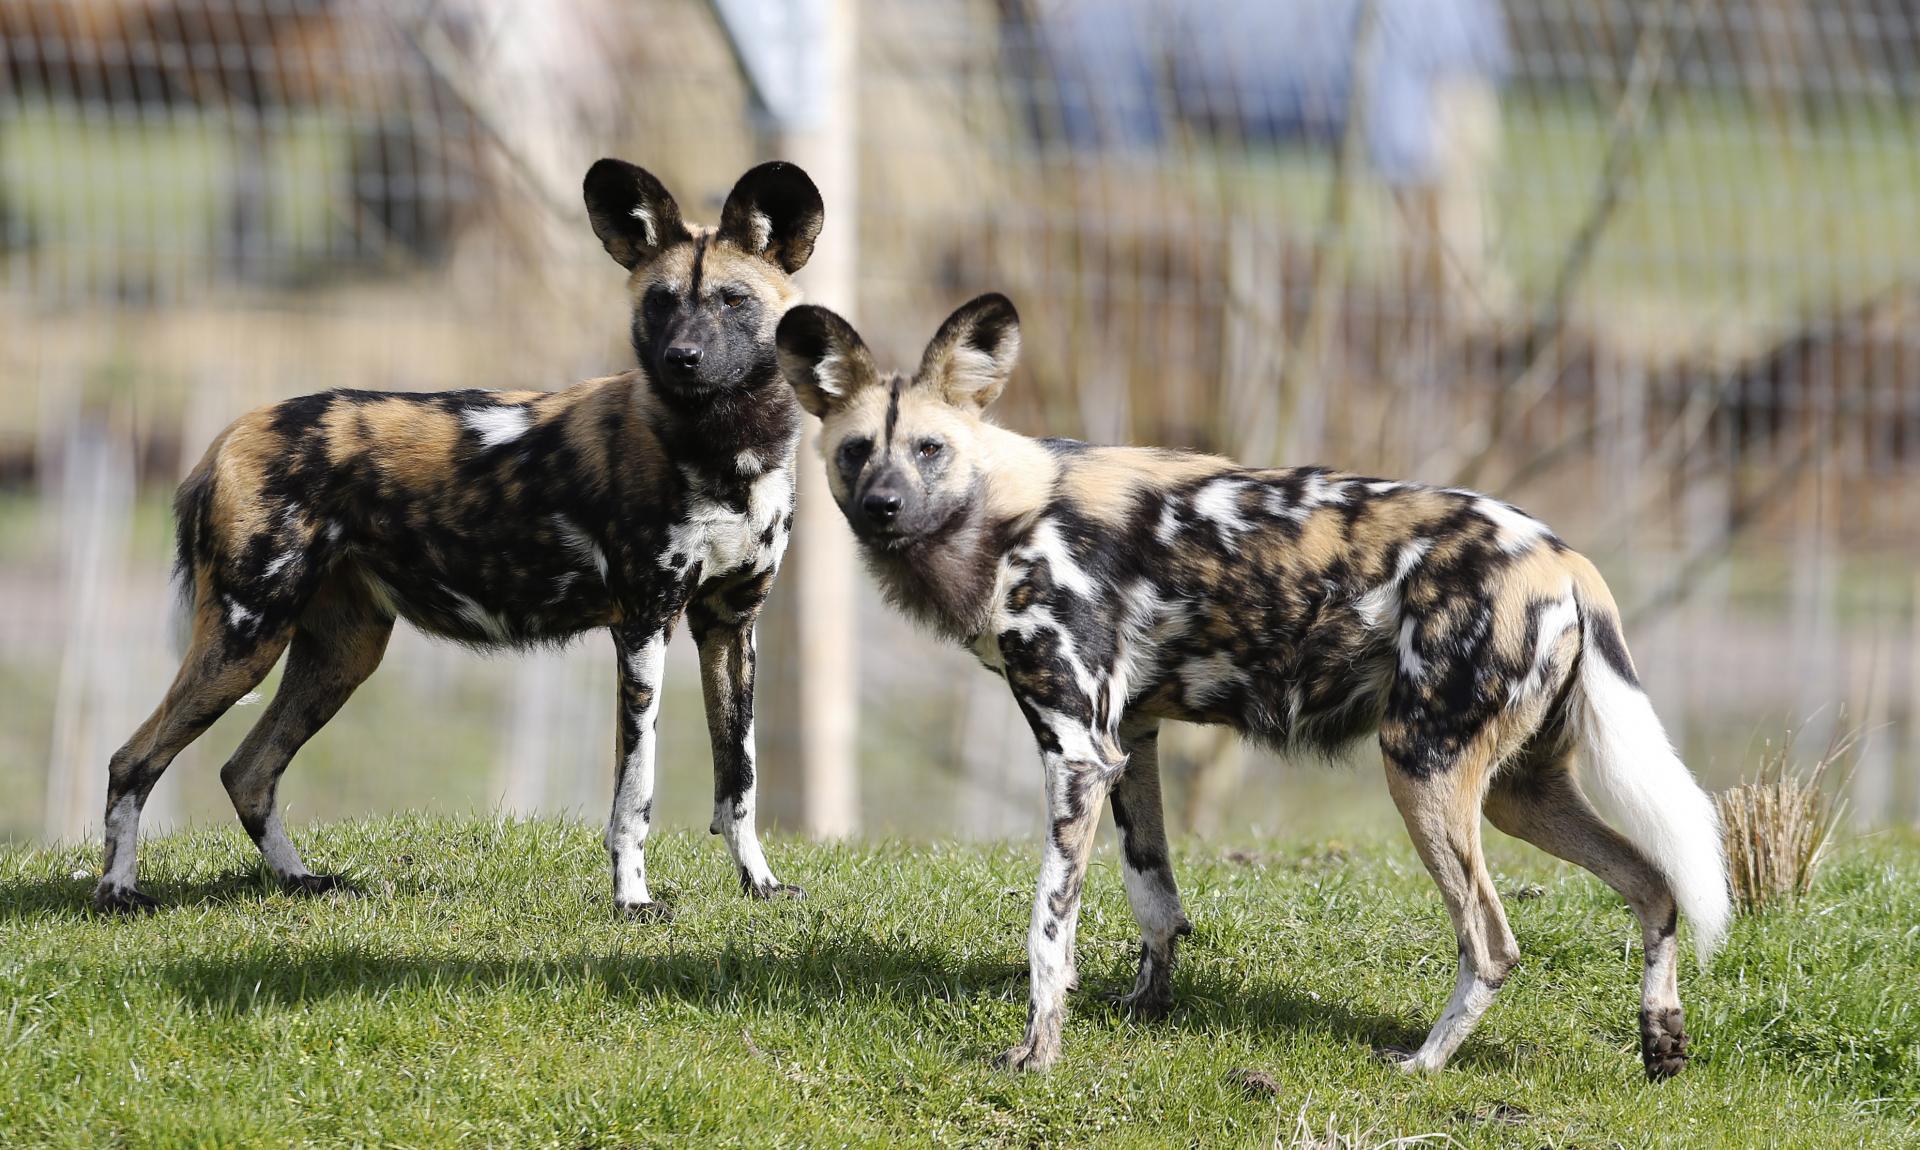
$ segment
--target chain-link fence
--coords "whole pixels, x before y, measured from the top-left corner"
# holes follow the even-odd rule
[[[1920,815],[1920,12],[1913,0],[1511,0],[846,0],[856,19],[857,194],[830,215],[822,243],[853,246],[858,322],[884,356],[908,362],[950,307],[978,290],[1006,290],[1021,307],[1026,351],[1001,419],[1025,431],[1160,443],[1484,487],[1539,513],[1600,564],[1619,591],[1648,687],[1691,763],[1714,783],[1728,781],[1787,728],[1864,730],[1853,808],[1870,822]],[[554,387],[627,364],[623,292],[577,205],[577,177],[601,153],[648,165],[700,220],[771,138],[720,4],[651,0],[11,0],[0,8],[0,601],[0,834],[78,834],[95,819],[106,757],[157,699],[167,678],[167,492],[221,426],[250,406],[320,388]],[[403,632],[380,673],[302,754],[283,791],[298,818],[411,806],[602,811],[610,778],[612,674],[599,638],[561,654],[489,661]],[[1005,833],[1035,826],[1037,775],[1027,734],[998,682],[893,618],[863,585],[859,620],[861,817],[867,831]],[[1173,804],[1187,823],[1327,828],[1367,816],[1376,779],[1236,758],[1231,742],[1186,734]],[[676,649],[662,730],[665,822],[704,823],[706,751],[691,663]],[[181,759],[155,797],[175,817],[226,817],[214,769],[258,711],[242,707]],[[761,728],[773,814],[793,808],[791,716]],[[775,641],[763,687],[792,671]]]

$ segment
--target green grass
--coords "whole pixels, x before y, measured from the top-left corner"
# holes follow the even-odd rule
[[[1084,990],[1075,998],[1063,1062],[1050,1076],[1013,1076],[989,1068],[989,1056],[1016,1038],[1024,1017],[1023,927],[1033,848],[772,843],[779,871],[812,889],[806,903],[757,905],[738,897],[718,843],[701,834],[657,837],[651,866],[678,915],[670,925],[615,922],[595,831],[581,825],[403,818],[314,826],[299,833],[316,868],[349,868],[365,894],[301,902],[265,888],[238,833],[203,830],[148,845],[144,882],[169,908],[143,921],[104,921],[83,911],[94,851],[0,850],[0,1141],[10,1147],[852,1145],[1274,1145],[1304,1109],[1310,1126],[1449,1136],[1467,1146],[1883,1146],[1920,1139],[1919,842],[1889,837],[1846,847],[1799,909],[1741,922],[1711,972],[1683,983],[1699,1057],[1684,1077],[1655,1088],[1641,1080],[1635,1049],[1637,955],[1629,915],[1595,880],[1503,842],[1493,856],[1501,889],[1541,888],[1510,907],[1527,959],[1449,1073],[1416,1081],[1376,1062],[1373,1047],[1415,1039],[1452,985],[1453,949],[1438,899],[1404,842],[1184,851],[1178,865],[1197,927],[1176,981],[1182,1007],[1166,1024],[1133,1024],[1098,1003],[1130,981],[1134,935],[1110,846],[1097,860],[1080,934]],[[1243,1067],[1272,1075],[1278,1097],[1249,1095],[1232,1073]]]

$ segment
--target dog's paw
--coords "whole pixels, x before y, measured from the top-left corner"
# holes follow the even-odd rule
[[[672,910],[664,903],[656,901],[634,902],[615,902],[616,914],[627,921],[636,922],[671,922],[674,916]]]
[[[1417,1050],[1408,1046],[1390,1045],[1373,1045],[1371,1052],[1375,1061],[1407,1073],[1417,1073],[1429,1068],[1417,1062]]]
[[[96,888],[93,898],[93,908],[99,913],[123,916],[136,916],[155,912],[160,907],[157,900],[131,886],[110,886],[103,883]]]
[[[994,1066],[999,1069],[1026,1072],[1043,1072],[1050,1068],[1058,1058],[1058,1043],[1046,1043],[1030,1039],[1003,1052],[994,1059]]]
[[[1673,1077],[1684,1070],[1689,1060],[1689,1039],[1684,1029],[1682,1009],[1675,1007],[1655,1012],[1643,1010],[1641,1014],[1641,1046],[1644,1069],[1649,1080],[1657,1082]]]
[[[1107,1001],[1111,1007],[1138,1020],[1147,1021],[1162,1021],[1171,1015],[1174,1005],[1171,987],[1163,984],[1154,984],[1125,993],[1110,996]]]
[[[798,885],[771,880],[764,882],[755,882],[743,877],[742,883],[744,892],[751,898],[761,901],[797,901],[806,899],[806,891]]]
[[[280,881],[283,888],[289,894],[300,896],[318,896],[338,891],[347,894],[358,894],[358,889],[349,879],[337,874],[310,874],[283,877]]]

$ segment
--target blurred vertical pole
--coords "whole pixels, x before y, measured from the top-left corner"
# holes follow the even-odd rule
[[[854,318],[859,212],[857,154],[857,0],[713,0],[767,129],[769,151],[808,172],[827,206],[823,237],[799,279],[809,299]],[[818,424],[807,416],[798,458],[796,522],[782,577],[786,636],[792,643],[785,674],[762,674],[759,689],[771,712],[795,723],[799,822],[807,835],[824,838],[845,837],[857,829],[857,724],[858,678],[855,651],[855,567],[852,540],[826,487],[817,448]]]
[[[1920,827],[1920,572],[1914,576],[1911,603],[1908,679],[1909,697],[1906,713],[1907,755],[1908,784],[1906,797],[1908,817]]]
[[[800,695],[803,826],[814,837],[844,837],[856,830],[858,805],[856,782],[858,681],[855,652],[854,595],[856,577],[852,541],[826,486],[817,451],[818,426],[809,418],[799,456],[798,501],[790,578],[795,579],[799,648],[795,685]],[[801,50],[819,53],[822,107],[819,122],[784,132],[781,152],[812,175],[828,207],[829,218],[841,220],[840,233],[818,248],[802,280],[812,298],[847,313],[854,308],[858,220],[855,103],[856,0],[817,0],[812,5],[822,23],[817,41]]]
[[[61,486],[55,512],[63,529],[62,584],[67,593],[67,624],[56,691],[44,815],[44,838],[56,842],[87,838],[96,830],[104,806],[107,762],[119,739],[131,733],[131,725],[121,732],[119,708],[112,707],[125,663],[124,637],[117,627],[127,542],[130,534],[133,490],[130,447],[113,421],[81,418],[64,442]]]

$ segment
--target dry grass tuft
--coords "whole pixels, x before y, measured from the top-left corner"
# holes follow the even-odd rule
[[[1377,1127],[1362,1128],[1356,1123],[1344,1130],[1337,1117],[1329,1113],[1323,1128],[1314,1126],[1307,1117],[1310,1101],[1302,1105],[1291,1131],[1283,1129],[1274,1137],[1274,1150],[1393,1150],[1397,1148],[1423,1146],[1458,1146],[1458,1142],[1447,1133],[1434,1133],[1396,1136],[1379,1134]]]
[[[1758,776],[1714,796],[1721,818],[1733,897],[1740,912],[1751,912],[1772,904],[1790,901],[1808,892],[1846,805],[1834,795],[1838,787],[1827,785],[1857,743],[1853,731],[1836,736],[1823,754],[1809,764],[1796,760],[1793,735],[1790,731],[1779,745],[1767,744]]]

